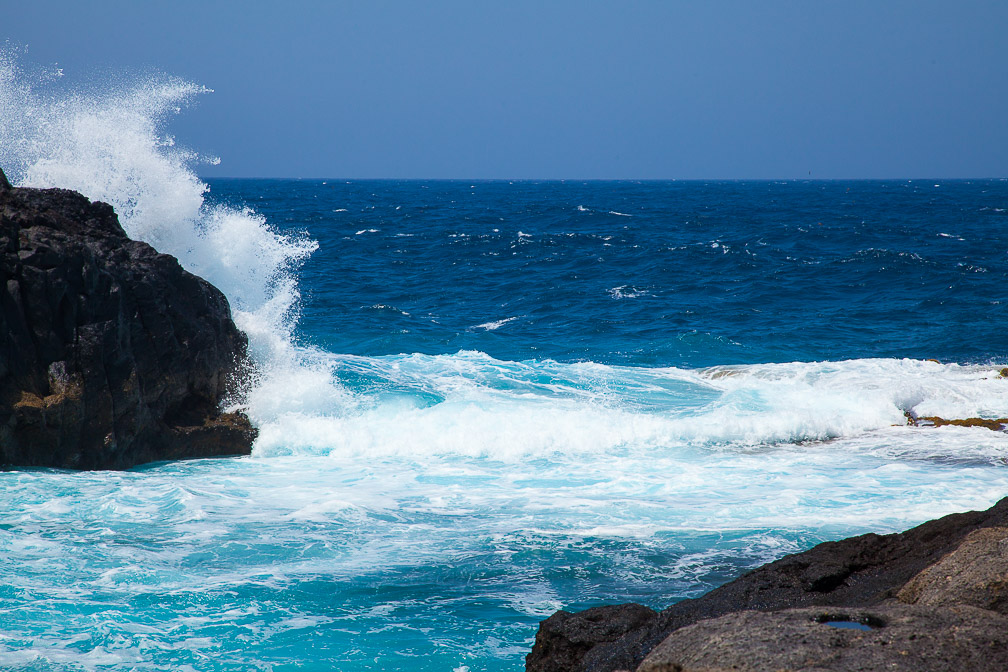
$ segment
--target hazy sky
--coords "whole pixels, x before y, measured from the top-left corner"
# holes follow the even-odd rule
[[[573,2],[440,2],[109,2],[0,0],[0,38],[27,47],[31,62],[58,65],[72,78],[99,71],[163,71],[215,89],[177,119],[172,129],[182,144],[221,157],[221,164],[200,169],[206,176],[561,178],[1008,177],[1008,2],[811,2]]]

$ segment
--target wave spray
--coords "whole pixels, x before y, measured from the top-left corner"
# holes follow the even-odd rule
[[[187,270],[206,279],[223,291],[230,303],[236,324],[249,336],[250,352],[258,370],[254,380],[248,382],[242,401],[254,423],[262,424],[276,408],[275,396],[281,387],[289,388],[293,382],[340,395],[328,369],[308,364],[292,343],[300,297],[295,271],[318,245],[306,235],[295,236],[278,233],[256,212],[208,201],[209,187],[195,175],[195,166],[219,161],[180,147],[166,131],[169,120],[211,89],[165,75],[152,75],[81,90],[62,85],[62,70],[26,70],[15,50],[0,51],[0,165],[16,186],[73,189],[92,199],[112,204],[127,234],[177,258]]]

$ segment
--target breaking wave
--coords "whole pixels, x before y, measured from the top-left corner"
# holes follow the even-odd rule
[[[15,51],[0,52],[0,165],[14,184],[27,187],[75,189],[89,198],[112,204],[127,234],[179,259],[184,268],[221,288],[231,304],[236,324],[249,335],[251,353],[258,366],[256,380],[250,382],[243,401],[254,422],[267,420],[257,410],[281,379],[309,379],[312,385],[338,393],[326,371],[310,368],[292,344],[300,297],[296,273],[299,266],[318,246],[307,235],[293,236],[279,233],[251,208],[235,208],[208,201],[208,186],[196,176],[195,166],[215,160],[179,146],[166,130],[170,119],[212,90],[180,79],[161,75],[106,82],[83,90],[62,84],[60,70],[27,70]]]

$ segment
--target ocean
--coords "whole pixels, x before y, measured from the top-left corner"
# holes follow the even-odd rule
[[[153,464],[122,472],[6,471],[0,479],[0,666],[17,670],[383,670],[468,672],[522,669],[539,621],[557,610],[633,601],[658,609],[705,592],[766,561],[852,534],[901,530],[945,513],[986,508],[1008,493],[1008,435],[981,428],[909,426],[905,416],[1008,417],[1008,335],[1008,181],[995,179],[867,181],[423,181],[199,179],[199,154],[180,148],[165,130],[175,111],[206,90],[174,79],[141,80],[84,93],[23,75],[9,59],[0,61],[0,165],[17,185],[70,187],[114,205],[125,228],[223,289],[249,338],[256,369],[229,405],[246,411],[261,432],[250,457]]]

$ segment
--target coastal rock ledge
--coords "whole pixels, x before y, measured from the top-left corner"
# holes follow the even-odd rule
[[[558,612],[541,623],[532,652],[526,657],[527,672],[716,672],[892,670],[901,672],[1008,671],[1008,497],[986,511],[952,514],[895,535],[868,534],[822,544],[763,566],[696,599],[684,600],[659,613],[635,604],[596,607],[579,613]]]
[[[126,236],[112,207],[69,190],[14,188],[0,171],[0,467],[50,467],[76,469],[121,469],[153,461],[250,453],[256,431],[244,415],[219,410],[246,358],[247,339],[234,325],[226,297],[211,284],[183,270],[176,259]]]

